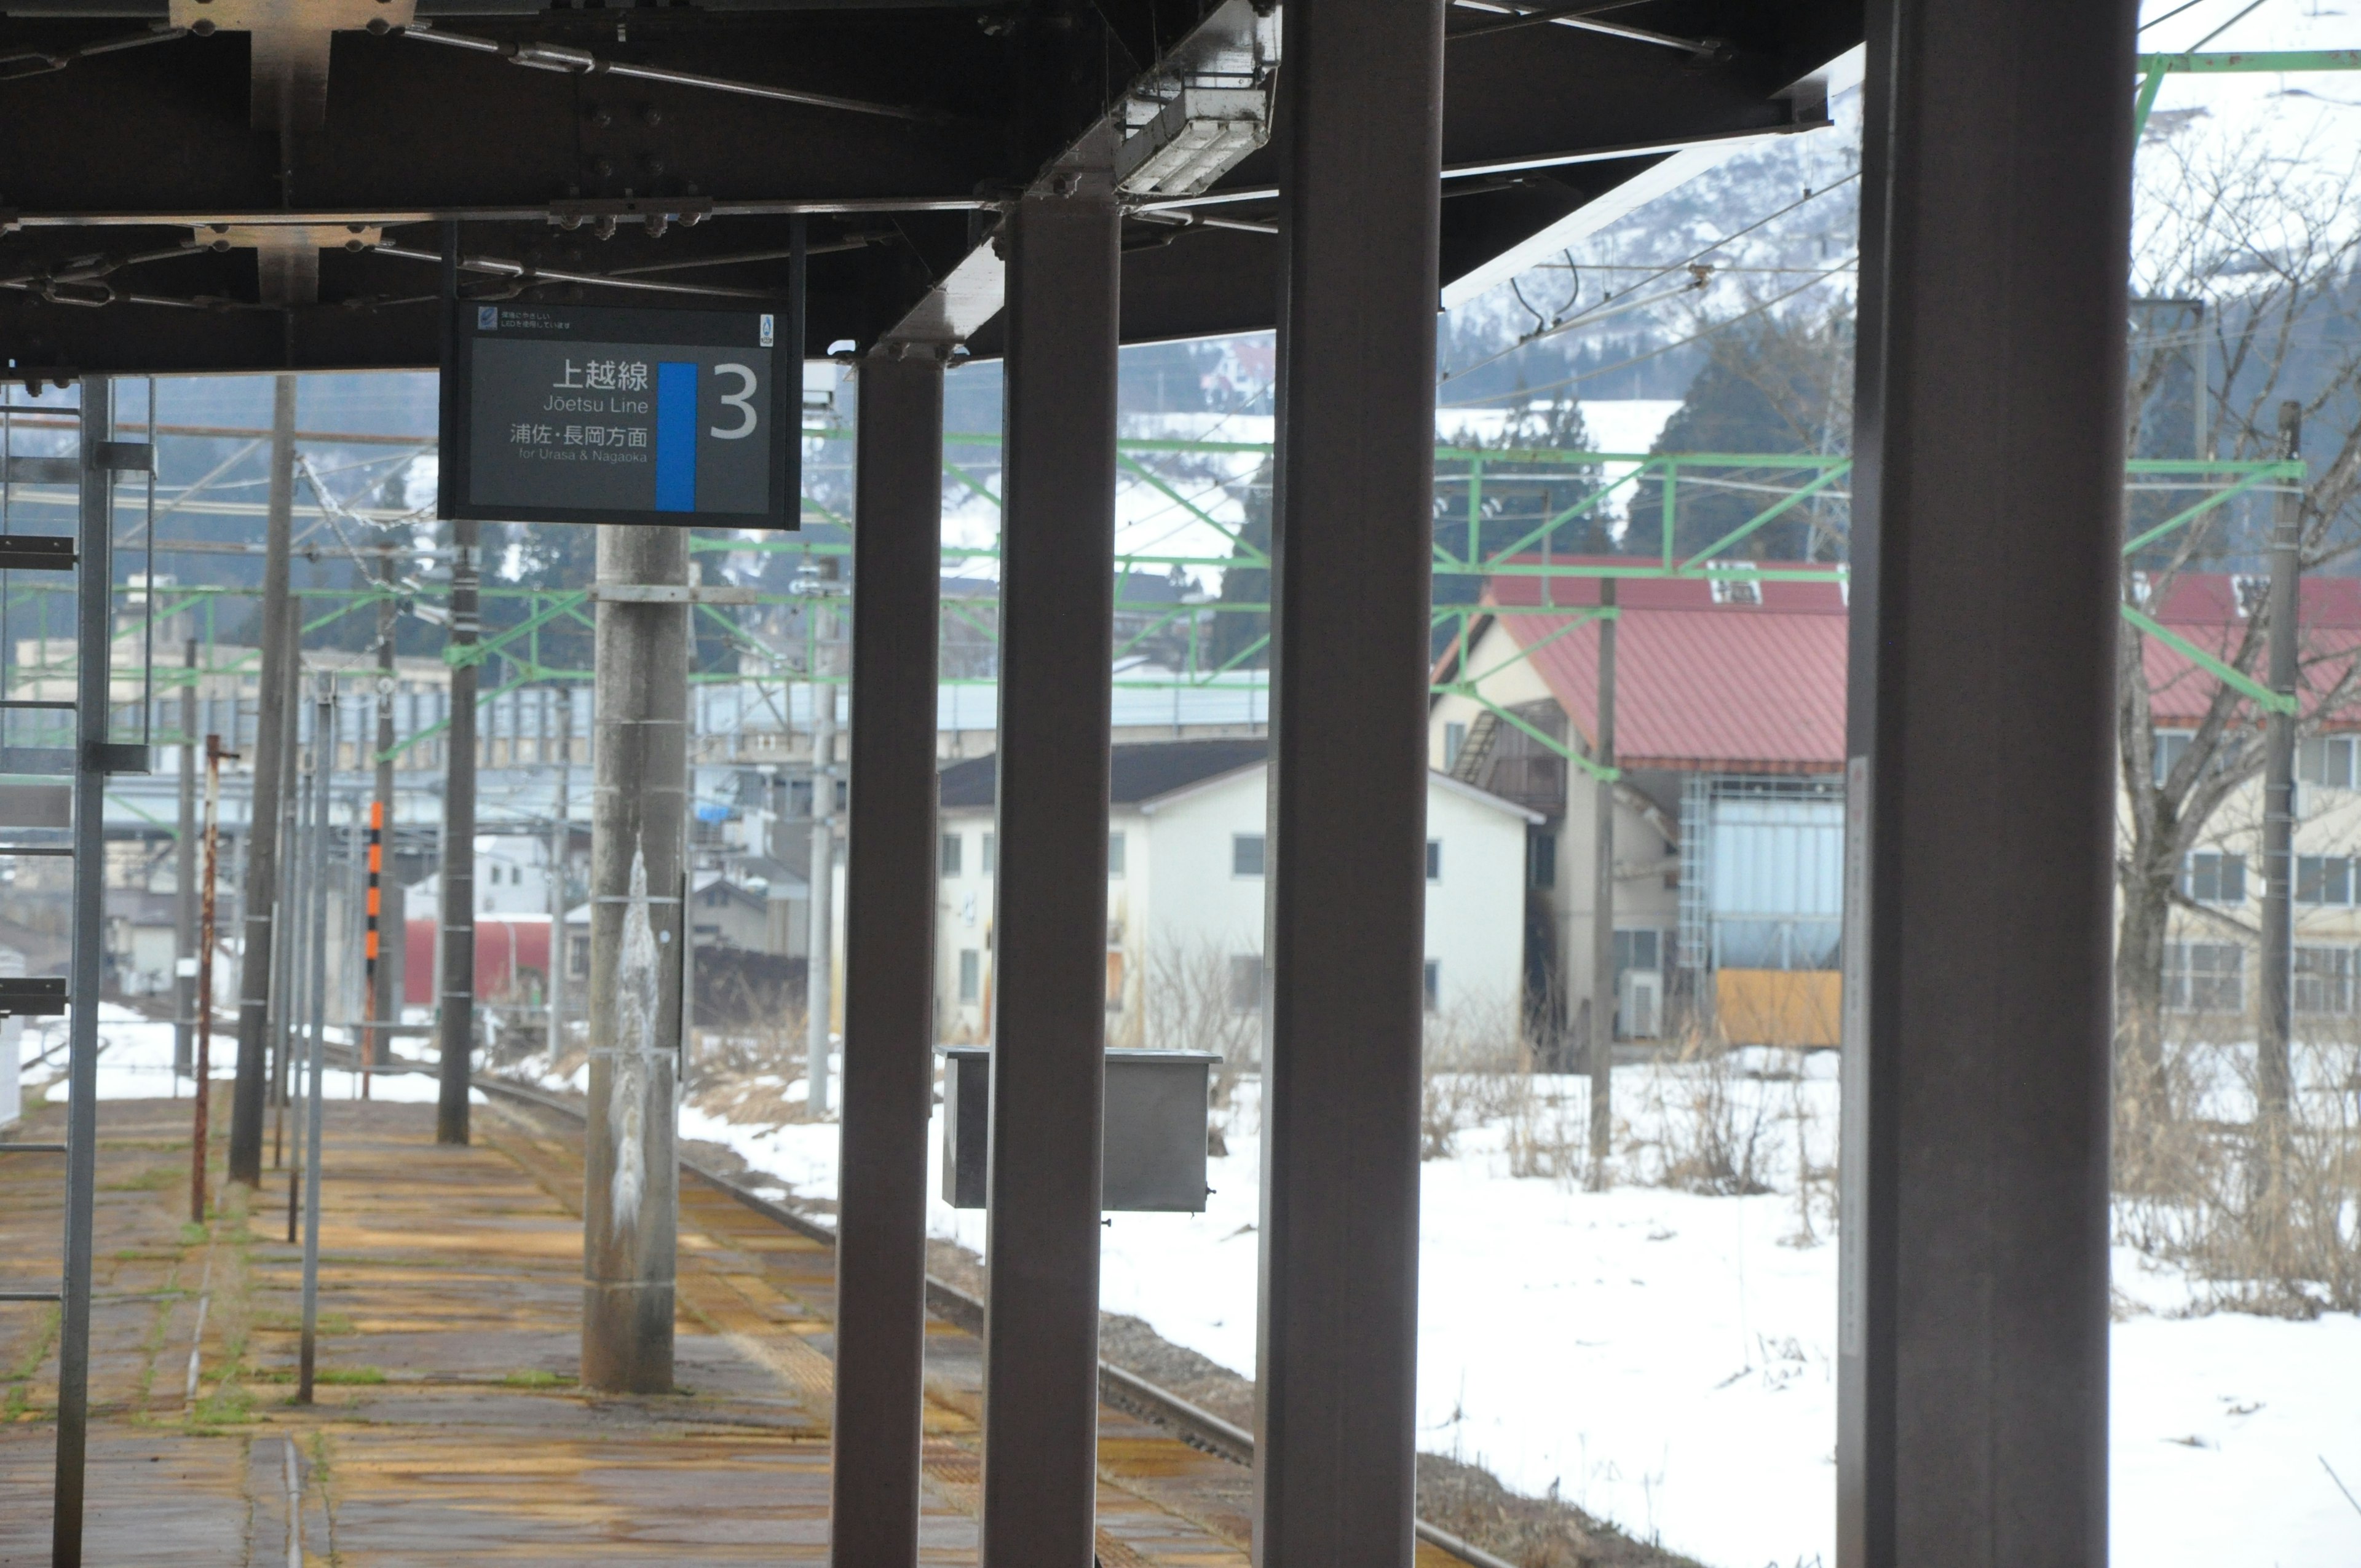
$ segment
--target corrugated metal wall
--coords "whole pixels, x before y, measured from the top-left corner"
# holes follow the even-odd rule
[[[1841,799],[1719,795],[1712,801],[1709,883],[1710,911],[1715,917],[1839,917],[1842,910],[1843,808]]]

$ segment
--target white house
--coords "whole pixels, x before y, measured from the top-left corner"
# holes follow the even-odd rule
[[[1153,985],[1170,982],[1178,967],[1213,972],[1213,988],[1239,1013],[1254,1013],[1261,1003],[1266,856],[1267,740],[1240,738],[1115,745],[1112,754],[1107,946],[1108,1038],[1112,1045],[1144,1044]],[[1425,979],[1429,1009],[1513,1008],[1521,989],[1528,830],[1542,816],[1439,773],[1429,775]],[[995,759],[987,755],[950,764],[940,774],[937,999],[938,1035],[957,1042],[986,1037],[992,998]]]

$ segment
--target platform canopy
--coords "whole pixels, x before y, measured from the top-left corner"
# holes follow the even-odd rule
[[[0,5],[0,341],[12,379],[102,373],[423,367],[438,363],[443,219],[458,219],[462,294],[533,302],[733,304],[784,295],[796,218],[810,249],[807,353],[905,337],[997,354],[1004,265],[993,241],[1006,203],[1075,170],[1115,170],[1124,200],[1121,336],[1143,342],[1271,328],[1279,307],[1274,78],[1282,70],[1277,7],[1236,0],[731,0],[636,5],[491,0],[37,0]],[[1440,273],[1444,303],[1469,297],[1614,220],[1741,142],[1825,124],[1824,67],[1861,40],[1861,7],[1833,0],[1628,0],[1576,5],[1460,0],[1448,12]]]

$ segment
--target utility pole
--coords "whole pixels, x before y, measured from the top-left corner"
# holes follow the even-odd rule
[[[267,1028],[270,998],[281,767],[289,668],[293,652],[286,631],[290,594],[296,377],[285,373],[275,378],[260,623],[263,638],[252,802],[249,813],[236,1084],[234,1088],[227,1179],[258,1186],[267,1082]]]
[[[548,1005],[547,1052],[554,1067],[565,1044],[565,977],[569,955],[566,925],[566,867],[570,840],[571,688],[560,686],[554,689],[557,708],[556,739],[558,759],[548,861],[548,902],[551,922],[545,987]]]
[[[216,942],[216,894],[219,852],[218,812],[220,763],[225,755],[218,733],[208,733],[204,741],[205,782],[203,817],[203,871],[199,941],[192,1138],[192,1223],[204,1223],[207,1152],[210,1113],[210,1073],[214,1005],[214,959]]]
[[[1600,612],[1598,705],[1593,760],[1598,771],[1594,775],[1593,980],[1588,1037],[1589,1101],[1588,1114],[1589,1186],[1594,1191],[1605,1188],[1612,1120],[1611,1080],[1617,1001],[1614,945],[1614,806],[1616,664],[1618,620],[1616,579],[1605,576],[1599,580]]]
[[[174,1080],[190,1075],[192,1065],[196,966],[196,778],[199,751],[196,738],[198,642],[191,638],[184,644],[184,681],[181,696],[181,736],[177,829],[175,850],[175,1003]]]
[[[312,823],[313,858],[319,863],[312,877],[312,894],[303,916],[312,927],[308,990],[309,1093],[301,1124],[303,1127],[303,1211],[299,1380],[296,1403],[313,1403],[318,1304],[319,1202],[322,1176],[323,1084],[327,904],[324,865],[330,822],[330,790],[335,761],[335,676],[324,672],[320,677],[314,713],[313,787]],[[295,1184],[291,1178],[291,1203]]]
[[[463,1146],[469,1141],[469,1098],[474,1014],[474,830],[476,823],[478,665],[472,654],[478,632],[478,523],[472,520],[454,520],[449,641],[456,660],[452,665],[442,874],[442,958],[438,1025],[440,1050],[437,1142]]]
[[[381,597],[378,609],[378,663],[374,786],[369,850],[368,929],[365,957],[368,1015],[373,1025],[390,1025],[400,1021],[400,1000],[393,991],[395,966],[384,960],[382,947],[386,940],[384,880],[387,855],[394,838],[394,776],[397,608],[393,594],[396,579],[395,554],[389,542],[379,562]],[[390,1036],[384,1028],[369,1029],[363,1066],[362,1094],[368,1098],[370,1068],[390,1064]],[[401,941],[406,934],[397,929],[392,939]]]
[[[588,1084],[581,1381],[588,1388],[662,1393],[672,1388],[677,1191],[675,1112],[683,1014],[681,951],[687,934],[684,898],[689,609],[676,598],[688,580],[688,533],[676,528],[620,527],[598,530],[598,554]]]
[[[290,1104],[295,1108],[295,1145],[288,1164],[287,1242],[296,1243],[302,1163],[302,1071],[299,1064],[304,1043],[302,1022],[317,1005],[311,983],[314,959],[319,956],[321,932],[314,928],[313,913],[325,884],[325,842],[315,823],[324,799],[327,777],[324,765],[323,740],[315,722],[309,747],[296,746],[296,762],[301,784],[293,794],[300,806],[296,826],[288,841],[294,847],[288,859],[291,873],[281,927],[288,936],[281,1014],[280,1091],[282,1119]]]
[[[829,639],[833,627],[824,600],[813,605],[817,633],[813,652],[811,826],[808,868],[807,992],[807,1109],[814,1116],[824,1115],[831,1109],[832,907],[836,795],[834,771],[836,701],[834,686],[822,678],[832,664]]]
[[[273,982],[271,1074],[270,1100],[273,1106],[272,1168],[282,1168],[284,1123],[289,1080],[289,1057],[300,1000],[298,993],[303,930],[302,892],[307,865],[302,846],[301,748],[301,648],[292,636],[300,628],[300,614],[291,595],[289,614],[291,635],[290,685],[285,705],[281,787],[282,814],[280,826],[277,900],[280,916],[273,924],[280,958]]]
[[[2283,703],[2268,713],[2266,722],[2265,893],[2261,927],[2261,1010],[2257,1091],[2261,1119],[2275,1134],[2288,1113],[2291,1084],[2292,958],[2292,842],[2295,816],[2295,750],[2301,486],[2284,480],[2276,497],[2269,567],[2267,641],[2269,688]],[[2279,427],[2281,459],[2301,455],[2301,404],[2290,400],[2280,404]]]

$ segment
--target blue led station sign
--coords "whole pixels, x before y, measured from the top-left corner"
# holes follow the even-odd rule
[[[456,302],[443,389],[439,516],[484,520],[795,529],[799,516],[802,366],[788,343],[787,313],[624,309],[463,301]]]

